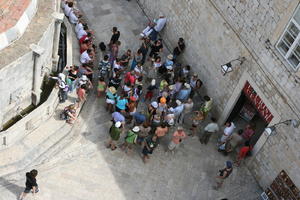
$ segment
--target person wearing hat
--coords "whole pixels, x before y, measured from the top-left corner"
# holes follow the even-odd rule
[[[190,85],[192,90],[191,91],[190,98],[193,98],[194,96],[197,92],[201,88],[203,84],[201,80],[199,79],[197,74],[195,73],[190,80]]]
[[[174,152],[175,149],[178,148],[183,139],[185,139],[187,137],[185,131],[184,133],[183,127],[179,126],[175,132],[173,133],[172,140],[170,142],[168,146],[168,150]]]
[[[181,104],[183,103],[179,100],[176,100],[176,102],[177,106],[174,108],[172,108],[172,107],[168,110],[174,113],[175,117],[175,123],[179,123],[180,121],[181,115],[184,109],[184,104]]]
[[[151,124],[153,117],[156,113],[156,111],[158,107],[158,103],[155,101],[152,102],[152,103],[148,105],[147,114],[147,120],[149,123],[150,124]]]
[[[120,121],[118,121],[114,123],[109,130],[110,138],[109,142],[108,140],[107,148],[111,148],[112,151],[116,149],[117,148],[116,146],[116,142],[119,140],[121,132],[122,124]]]
[[[153,96],[154,91],[159,88],[156,86],[156,80],[154,79],[152,79],[150,86],[147,87],[147,92],[145,96],[145,101],[150,100],[150,102]]]
[[[166,60],[163,65],[159,68],[159,73],[162,74],[166,73],[168,69],[169,70],[172,70],[173,68],[173,63],[174,65],[173,59],[173,55],[171,54],[169,54],[166,59]]]
[[[185,101],[189,98],[191,91],[191,89],[190,84],[186,83],[184,83],[184,87],[181,88],[176,97],[176,99],[183,101]]]
[[[218,190],[223,184],[225,180],[225,179],[229,177],[233,170],[232,162],[230,161],[226,161],[225,165],[226,165],[224,169],[219,170],[219,174],[216,178],[216,186],[212,187],[216,190]]]
[[[144,29],[140,35],[142,38],[149,37],[153,41],[155,41],[157,38],[158,33],[163,29],[165,25],[167,20],[165,16],[162,14],[160,14],[158,19],[153,20],[153,22],[150,22],[148,26]]]
[[[64,74],[59,72],[58,77],[54,77],[50,76],[48,77],[55,80],[57,80],[57,83],[56,83],[59,89],[59,103],[63,103],[67,100],[68,96],[68,92],[69,88],[67,84],[66,83],[66,78]]]
[[[134,126],[134,128],[128,131],[126,137],[125,136],[125,141],[123,145],[122,144],[122,149],[127,153],[129,153],[132,149],[133,144],[136,144],[138,136],[138,134],[140,130],[141,129],[137,126]]]
[[[157,135],[152,135],[148,137],[144,140],[143,145],[144,143],[143,147],[144,145],[142,152],[142,159],[145,164],[149,158],[149,154],[152,154],[154,149],[157,147],[158,143],[158,139]]]
[[[117,92],[115,87],[112,86],[108,88],[106,92],[106,101],[107,105],[106,106],[106,110],[111,112],[112,113],[114,109],[113,110],[114,103],[115,105],[115,100],[117,97],[116,91]]]

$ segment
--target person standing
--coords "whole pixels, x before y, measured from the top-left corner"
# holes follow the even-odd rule
[[[123,145],[122,146],[122,150],[124,150],[128,155],[132,150],[133,145],[137,143],[137,140],[140,129],[138,126],[135,126],[133,129],[128,131],[126,137],[125,136],[125,141]]]
[[[211,123],[210,123],[204,128],[204,132],[200,139],[201,144],[207,144],[212,134],[217,132],[219,131],[219,127],[217,123],[217,120],[216,119],[212,117],[211,119]]]
[[[185,104],[184,102],[184,108],[180,122],[181,124],[185,122],[184,121],[185,116],[191,112],[192,112],[192,111],[194,104],[191,98],[189,98]]]
[[[130,69],[131,71],[134,70],[137,64],[140,63],[143,65],[142,61],[143,57],[142,50],[140,49],[138,49],[136,53],[133,57],[133,61],[132,61]]]
[[[225,156],[229,152],[231,148],[229,147],[230,145],[230,143],[229,143],[234,130],[236,128],[233,122],[226,122],[225,125],[226,126],[222,135],[219,141],[218,150],[218,151],[223,152],[224,152]]]
[[[169,144],[168,146],[168,150],[173,152],[174,154],[174,150],[179,147],[179,146],[183,139],[185,139],[187,137],[185,131],[184,133],[183,127],[181,127],[179,126],[175,132],[173,134],[172,139]]]
[[[204,114],[205,118],[206,117],[208,113],[209,113],[212,108],[213,99],[208,96],[204,96],[204,100],[205,100],[204,104],[201,109],[201,110]]]
[[[107,148],[111,148],[112,151],[116,149],[117,148],[116,146],[116,142],[119,140],[121,132],[122,123],[119,121],[116,122],[116,123],[112,125],[109,131],[110,136],[110,140],[108,141]]]
[[[120,35],[120,30],[119,32],[117,27],[113,27],[112,30],[112,35],[108,46],[109,46],[110,49],[114,43],[115,44],[119,39]]]
[[[152,135],[152,136],[147,137],[145,141],[144,142],[142,153],[142,159],[145,164],[149,158],[149,154],[152,154],[154,149],[156,148],[158,143],[157,139],[158,139],[156,135]]]
[[[175,62],[178,56],[184,51],[185,47],[185,42],[183,38],[179,38],[177,45],[174,49],[173,52],[174,60],[173,58],[174,62]]]
[[[252,148],[251,149],[250,142],[248,141],[246,141],[245,144],[240,150],[237,156],[237,158],[235,164],[238,166],[240,166],[241,163],[249,153],[250,152]]]
[[[169,110],[170,112],[174,113],[175,117],[175,123],[179,123],[181,117],[182,111],[183,113],[184,106],[180,100],[176,100],[176,102],[177,106],[174,108],[171,107]]]
[[[226,178],[227,179],[229,177],[233,170],[232,163],[231,161],[226,161],[226,167],[223,169],[219,170],[219,174],[216,178],[216,184],[213,188],[216,190],[217,190],[222,187],[223,184]]]
[[[35,195],[38,191],[39,191],[38,186],[36,179],[37,175],[38,175],[38,171],[35,169],[31,170],[31,171],[26,173],[26,184],[25,182],[26,187],[24,191],[21,195],[20,194],[19,200],[23,200],[27,194],[31,192],[34,197]]]

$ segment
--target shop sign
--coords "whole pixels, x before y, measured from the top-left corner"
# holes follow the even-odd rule
[[[247,97],[252,103],[256,108],[260,114],[267,123],[270,123],[274,117],[270,111],[259,96],[249,83],[248,81],[247,81],[243,89],[243,91]]]

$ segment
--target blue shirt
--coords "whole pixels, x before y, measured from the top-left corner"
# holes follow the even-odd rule
[[[119,109],[124,110],[126,109],[126,105],[128,102],[128,100],[126,99],[122,99],[121,101],[119,96],[117,99],[117,101],[116,105]]]
[[[177,95],[177,99],[182,100],[187,100],[189,97],[191,90],[192,89],[181,89]]]
[[[113,117],[114,122],[119,122],[117,121],[121,122],[125,122],[125,118],[121,113],[117,112],[113,112],[112,115],[112,119]]]

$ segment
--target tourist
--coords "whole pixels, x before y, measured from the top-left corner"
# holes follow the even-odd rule
[[[138,63],[134,69],[135,74],[135,78],[137,79],[143,76],[144,70],[143,72],[143,67],[141,63]]]
[[[112,113],[114,109],[113,110],[114,103],[115,105],[115,100],[117,97],[116,91],[115,87],[111,86],[106,90],[106,101],[107,105],[106,106],[106,110]]]
[[[169,85],[168,81],[166,79],[162,79],[160,83],[159,88],[160,92],[165,91],[168,89],[168,85]]]
[[[224,169],[219,170],[219,174],[216,178],[216,186],[212,187],[216,190],[217,190],[221,187],[222,187],[223,184],[226,178],[227,179],[229,177],[233,170],[232,166],[232,162],[230,161],[226,161],[226,165]]]
[[[77,95],[78,99],[77,97],[78,106],[86,101],[86,93],[87,87],[84,83],[83,85],[81,85],[79,89],[77,91]]]
[[[64,110],[66,118],[66,122],[70,124],[73,124],[77,118],[76,117],[76,108],[77,108],[75,104],[70,104],[72,105],[67,106]]]
[[[129,49],[121,56],[120,60],[120,64],[122,67],[123,68],[127,68],[130,61],[132,57],[131,52],[131,50]]]
[[[173,68],[173,63],[174,65],[173,59],[173,55],[171,54],[169,54],[166,59],[162,66],[159,68],[159,73],[162,74],[166,73],[168,69],[169,70],[172,70]]]
[[[242,162],[252,149],[251,145],[250,147],[250,142],[248,141],[246,141],[244,145],[240,150],[237,156],[237,158],[235,162],[236,165],[239,166],[240,166],[241,162]]]
[[[198,75],[196,74],[194,74],[190,81],[190,85],[192,90],[191,91],[190,96],[192,99],[197,92],[198,92],[202,85],[203,84],[201,80],[199,78],[198,80]]]
[[[156,40],[152,46],[151,44],[151,50],[149,56],[152,60],[153,62],[154,60],[159,54],[159,53],[163,51],[163,47],[162,40],[160,39],[158,40]]]
[[[144,38],[142,44],[139,49],[141,51],[142,55],[142,61],[141,59],[142,66],[145,62],[146,58],[150,45],[151,47],[151,42],[149,38]]]
[[[203,112],[205,117],[206,117],[208,113],[209,113],[212,108],[212,102],[213,102],[212,98],[208,96],[204,96],[204,101],[205,101],[202,107],[201,106],[201,111]]]
[[[156,128],[155,133],[155,134],[158,138],[159,139],[163,137],[167,134],[169,130],[166,124],[167,123],[162,123],[161,125]]]
[[[35,195],[38,191],[39,193],[39,190],[36,178],[38,174],[38,171],[35,169],[34,169],[32,170],[31,171],[26,173],[26,181],[25,185],[26,185],[24,192],[22,192],[21,196],[20,194],[19,200],[23,200],[26,196],[28,193],[32,193],[32,194],[35,199]]]
[[[147,76],[148,79],[155,79],[157,75],[157,73],[162,65],[161,57],[160,56],[156,56],[153,61],[152,67],[149,72]]]
[[[117,148],[116,146],[116,142],[119,140],[121,132],[123,131],[121,131],[122,123],[119,121],[115,122],[117,123],[112,124],[112,125],[109,131],[110,136],[110,140],[108,141],[107,148],[111,148],[112,151],[116,149]]]
[[[113,123],[120,122],[124,125],[125,125],[125,118],[123,114],[119,112],[116,111],[112,113],[112,119]]]
[[[119,73],[115,73],[117,74],[115,76],[110,78],[109,81],[108,85],[109,87],[113,87],[117,90],[118,89],[120,85],[122,80]]]
[[[150,136],[145,139],[142,152],[143,156],[142,157],[143,162],[146,163],[149,158],[149,156],[148,155],[153,153],[153,151],[157,146],[157,136],[155,135],[151,136]]]
[[[137,108],[136,98],[133,96],[132,95],[129,99],[129,102],[127,108],[127,117],[128,119],[127,124],[130,124],[132,121],[133,117],[136,112]]]
[[[78,79],[78,75],[77,77],[79,67],[77,66],[71,66],[69,70],[68,71],[67,81],[68,85],[69,92],[73,92],[74,88],[75,89],[76,82]]]
[[[111,65],[113,65],[114,62],[118,56],[119,48],[121,44],[121,42],[119,41],[117,41],[111,45],[111,49],[110,58],[109,60]]]
[[[145,123],[147,119],[145,115],[140,112],[135,112],[133,115],[134,120],[134,124],[135,126],[139,126],[144,123]]]
[[[96,96],[101,97],[106,89],[106,84],[104,78],[105,77],[100,77],[98,83],[97,89],[97,93],[98,95]]]
[[[211,136],[213,134],[219,131],[219,127],[217,123],[217,120],[213,117],[212,116],[211,121],[208,125],[206,125],[204,129],[204,133],[202,135],[200,139],[201,144],[206,144],[208,143]]]
[[[73,7],[73,2],[66,2],[66,4],[64,6],[64,13],[69,19],[70,12],[72,11]]]
[[[78,40],[79,40],[83,41],[79,43],[82,43],[84,41],[87,36],[89,32],[89,29],[87,25],[83,25],[83,28],[78,30],[77,35],[76,35]]]
[[[88,26],[87,25],[83,20],[84,19],[79,19],[79,20],[76,25],[75,28],[75,30],[76,36],[80,30],[83,30],[84,26]]]
[[[253,126],[249,124],[248,123],[243,131],[242,137],[243,137],[245,141],[250,141],[250,140],[255,133]]]
[[[244,140],[242,136],[243,132],[243,131],[241,128],[236,134],[236,132],[232,134],[230,141],[231,152],[232,150],[233,152],[236,148],[236,147],[240,146],[243,142]]]
[[[120,32],[117,27],[113,27],[112,30],[112,35],[110,41],[108,45],[111,50],[112,46],[112,45],[117,43],[118,40],[119,42]]]
[[[182,111],[183,113],[184,106],[180,100],[176,100],[176,102],[177,106],[174,108],[172,108],[172,107],[168,110],[174,113],[175,117],[175,123],[179,123],[181,117]]]
[[[220,139],[219,138],[218,151],[223,152],[226,156],[229,151],[230,153],[230,143],[229,143],[231,138],[231,134],[232,135],[235,128],[235,126],[233,122],[226,122],[225,124],[225,128],[223,133]]]
[[[153,117],[156,113],[156,109],[158,108],[158,103],[156,101],[152,101],[154,102],[150,102],[152,103],[148,105],[148,110],[146,111],[148,111],[147,115],[147,119],[149,123],[150,124],[151,124]]]
[[[122,146],[122,150],[123,150],[128,154],[130,154],[132,150],[133,145],[136,144],[138,136],[138,134],[140,130],[138,126],[135,126],[133,129],[128,131],[126,137],[125,136],[125,141],[123,145]]]
[[[69,87],[68,86],[65,81],[66,79],[65,75],[63,73],[59,73],[58,76],[59,77],[54,77],[50,76],[51,79],[57,80],[57,83],[56,83],[59,89],[59,103],[63,103],[67,100],[68,96]]]
[[[180,54],[185,50],[185,42],[183,38],[179,38],[178,43],[177,41],[177,46],[175,47],[173,51],[174,61],[175,61]]]
[[[184,83],[184,87],[181,88],[176,97],[176,99],[180,100],[181,101],[185,101],[190,97],[191,89],[190,85],[188,83]]]
[[[110,76],[111,66],[109,61],[109,57],[108,55],[104,55],[103,61],[102,59],[99,63],[99,72],[100,76],[105,78],[105,77],[109,78]]]
[[[154,79],[152,79],[150,86],[147,87],[147,92],[145,96],[145,101],[149,100],[151,101],[155,90],[159,88],[156,86],[156,80]]]
[[[80,62],[83,64],[89,63],[93,62],[94,57],[93,56],[92,49],[89,49],[85,51],[81,54],[80,58]]]
[[[179,77],[181,77],[181,79],[189,80],[191,71],[191,69],[190,65],[186,65],[181,69],[179,71]]]
[[[157,36],[159,32],[163,29],[165,25],[167,20],[165,16],[162,14],[160,14],[158,19],[154,20],[152,24],[151,21],[148,26],[144,29],[140,35],[143,37],[150,37],[151,40],[154,41],[157,39]]]
[[[142,60],[143,60],[143,56],[142,51],[143,50],[139,49],[138,50],[134,56],[133,55],[133,59],[130,69],[131,71],[134,70],[134,69],[138,63],[142,63],[140,64],[143,65]]]
[[[168,146],[168,150],[173,152],[174,154],[174,150],[178,148],[180,144],[183,140],[184,139],[186,138],[186,134],[183,129],[183,128],[179,126],[175,132],[173,134],[172,139],[169,144]]]
[[[192,133],[188,135],[194,137],[196,134],[197,127],[198,127],[200,123],[204,120],[204,116],[202,112],[200,111],[195,111],[196,115],[195,116],[191,118],[192,122],[192,127],[190,129]]]
[[[126,106],[128,105],[128,99],[125,98],[125,95],[120,95],[122,96],[118,96],[116,99],[116,111],[120,112],[125,113]]]
[[[186,116],[187,115],[192,112],[192,111],[194,104],[192,99],[191,98],[187,98],[189,99],[185,102],[187,103],[184,103],[184,109],[182,114],[182,118],[181,116],[179,123],[181,124],[184,123],[184,120]]]
[[[136,78],[135,75],[135,71],[129,71],[131,72],[127,72],[124,77],[124,82],[125,84],[129,83],[130,85],[134,85],[135,83]]]

